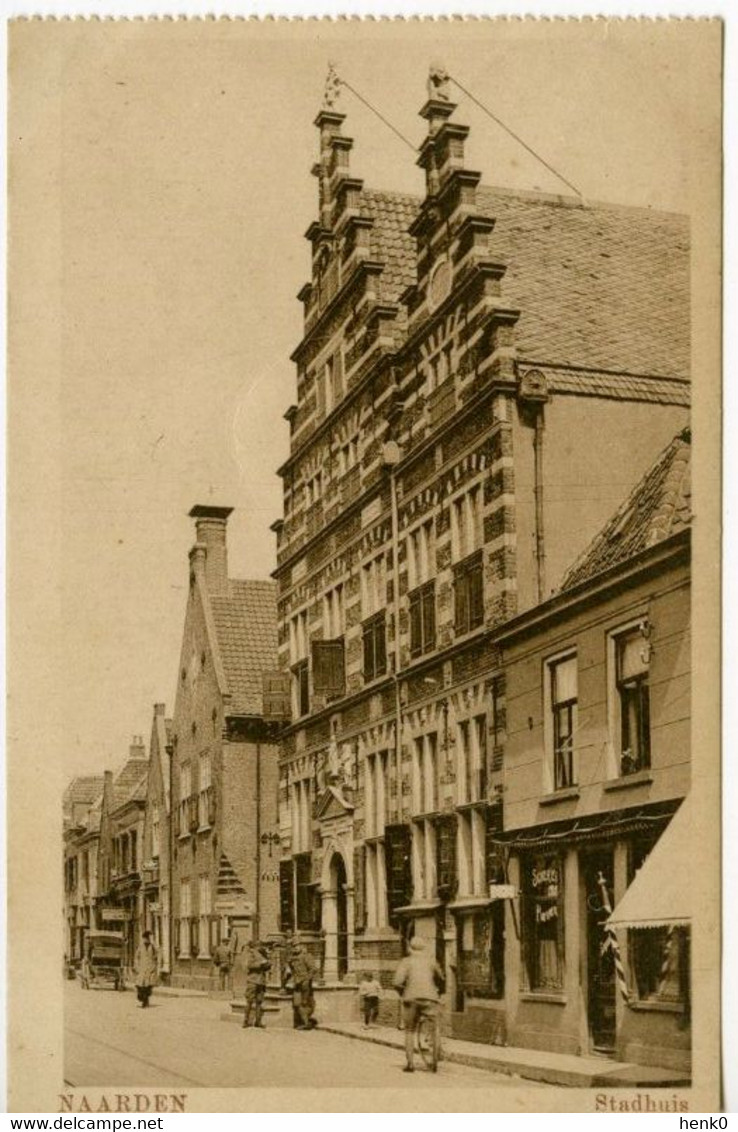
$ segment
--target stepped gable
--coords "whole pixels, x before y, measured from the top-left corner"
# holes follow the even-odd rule
[[[691,515],[690,472],[691,454],[690,431],[686,429],[676,436],[580,558],[570,569],[563,581],[561,590],[570,590],[671,536],[690,527]]]
[[[518,356],[529,361],[633,374],[687,378],[689,374],[689,219],[677,214],[601,203],[581,205],[577,198],[480,186],[476,194],[478,213],[496,220],[490,239],[490,255],[508,266],[501,285],[504,305],[522,310],[515,334]],[[362,189],[361,212],[375,221],[371,236],[372,255],[386,264],[382,277],[383,298],[396,302],[406,286],[415,282],[415,242],[407,230],[420,209],[420,197]]]
[[[227,594],[211,594],[210,599],[218,646],[230,695],[229,713],[257,716],[263,713],[262,673],[276,668],[277,635],[276,584],[268,580],[239,580],[229,579]]]

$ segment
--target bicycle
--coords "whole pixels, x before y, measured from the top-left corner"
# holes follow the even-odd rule
[[[416,1028],[416,1049],[426,1067],[433,1072],[437,1072],[437,1066],[442,1057],[438,1006],[437,1002],[418,1002],[421,1011]]]

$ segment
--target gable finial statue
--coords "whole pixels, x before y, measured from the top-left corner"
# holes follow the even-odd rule
[[[427,91],[429,99],[439,101],[450,101],[450,93],[449,88],[450,80],[450,76],[444,64],[436,60],[430,64],[429,73],[427,83]]]
[[[334,62],[329,62],[328,67],[328,71],[325,82],[323,102],[324,109],[333,109],[340,94],[341,81],[337,73]]]

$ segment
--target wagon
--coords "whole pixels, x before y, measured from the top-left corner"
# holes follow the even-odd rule
[[[87,934],[85,941],[85,952],[79,973],[80,983],[85,990],[93,986],[103,986],[112,984],[113,989],[124,990],[123,976],[125,939],[123,933],[111,931],[90,930]]]

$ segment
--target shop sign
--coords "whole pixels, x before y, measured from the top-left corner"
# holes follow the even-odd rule
[[[517,895],[517,889],[515,885],[509,884],[490,884],[489,889],[489,896],[490,900],[507,899],[514,899]]]
[[[558,888],[559,879],[558,868],[555,866],[550,866],[543,868],[533,867],[531,871],[531,883],[533,888],[537,888],[541,886],[551,886]]]
[[[129,922],[132,917],[130,911],[122,908],[105,908],[101,910],[101,919],[103,923],[118,922]]]

